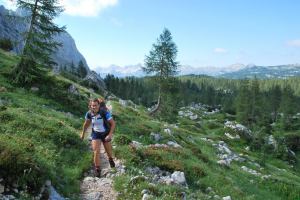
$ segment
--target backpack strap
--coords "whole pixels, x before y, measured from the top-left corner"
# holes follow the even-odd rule
[[[110,125],[106,117],[106,113],[109,112],[103,109],[100,109],[99,113],[101,117],[102,118],[104,123],[104,127],[108,130],[110,129]]]

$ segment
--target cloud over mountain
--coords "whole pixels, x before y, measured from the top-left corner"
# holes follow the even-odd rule
[[[75,16],[79,16],[90,17],[96,16],[104,9],[108,7],[117,5],[118,4],[118,0],[60,0],[61,4],[65,9],[65,11],[64,12],[69,15]]]

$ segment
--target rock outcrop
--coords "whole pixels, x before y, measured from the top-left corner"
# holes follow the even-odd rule
[[[29,13],[22,10],[13,11],[7,10],[4,6],[0,5],[0,39],[4,38],[12,40],[13,46],[13,51],[17,54],[21,53],[24,46],[24,33],[28,30],[29,26],[27,21],[23,18]],[[53,60],[57,63],[57,67],[61,68],[65,66],[69,67],[73,64],[75,68],[78,67],[78,62],[82,61],[84,66],[89,73],[90,70],[85,59],[82,54],[78,50],[74,40],[69,33],[65,32],[53,37],[53,40],[62,44],[62,46],[58,48],[52,56]]]

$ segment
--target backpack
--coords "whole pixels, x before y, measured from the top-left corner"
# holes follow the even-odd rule
[[[103,124],[106,130],[106,132],[109,132],[111,127],[110,128],[110,124],[106,118],[106,114],[108,111],[108,110],[105,103],[103,102],[100,103],[100,108],[99,112],[101,117],[103,120]]]

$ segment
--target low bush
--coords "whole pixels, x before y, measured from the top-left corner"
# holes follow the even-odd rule
[[[10,39],[5,38],[1,38],[3,39],[0,39],[0,48],[6,51],[10,51],[13,50],[13,45]]]

